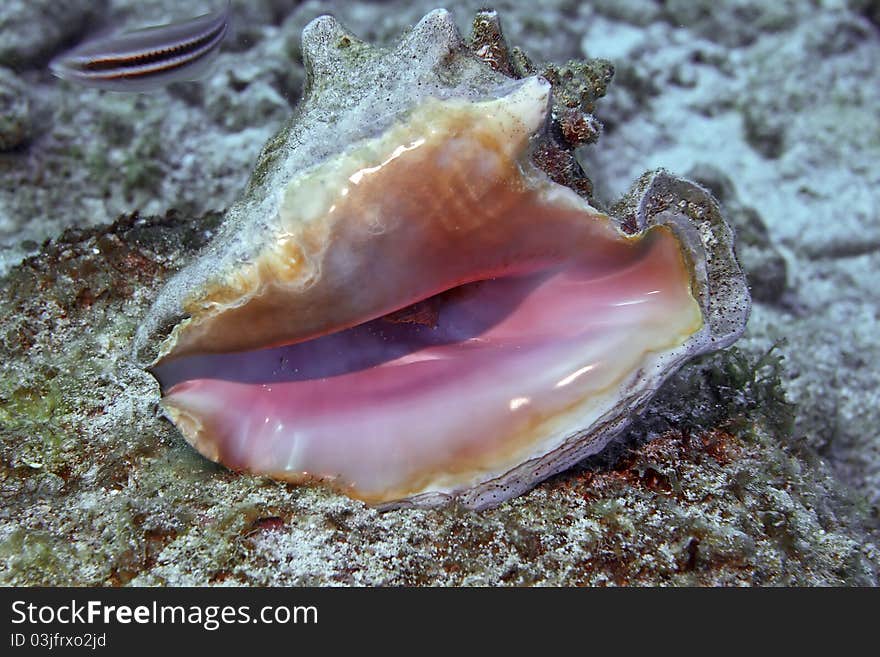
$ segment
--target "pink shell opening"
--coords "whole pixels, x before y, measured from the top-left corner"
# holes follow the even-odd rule
[[[294,481],[318,478],[371,503],[393,500],[427,489],[451,491],[484,480],[487,474],[512,467],[555,446],[574,427],[586,427],[611,409],[634,373],[652,367],[654,355],[681,344],[702,325],[701,313],[690,292],[690,277],[676,238],[668,229],[655,228],[622,250],[618,242],[611,257],[596,257],[595,253],[563,259],[539,270],[470,283],[438,295],[410,309],[331,334],[282,347],[241,353],[188,356],[159,365],[155,371],[167,392],[162,403],[200,452],[231,467]]]

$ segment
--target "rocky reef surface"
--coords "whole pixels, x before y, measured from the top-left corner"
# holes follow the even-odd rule
[[[617,73],[597,111],[606,132],[579,154],[600,199],[611,203],[642,171],[661,165],[711,188],[738,230],[741,256],[756,301],[746,336],[735,348],[694,363],[674,376],[619,445],[496,509],[475,514],[455,507],[382,513],[326,491],[233,474],[200,458],[156,411],[157,384],[129,361],[130,338],[163,282],[215,233],[224,209],[244,185],[259,151],[295,106],[303,79],[299,34],[311,17],[330,12],[369,41],[390,41],[437,3],[235,2],[236,26],[211,78],[149,94],[109,94],[60,83],[49,76],[44,64],[96,22],[150,25],[176,16],[171,1],[67,3],[63,17],[46,1],[3,3],[0,35],[25,33],[25,38],[0,40],[0,378],[0,582],[10,584],[876,584],[880,575],[880,398],[875,381],[880,354],[876,273],[880,267],[880,137],[875,116],[880,103],[880,9],[871,1],[762,4],[753,0],[725,2],[497,2],[509,41],[540,61],[602,56],[612,61]],[[464,30],[481,2],[447,3]],[[214,7],[199,1],[186,8],[193,15]]]

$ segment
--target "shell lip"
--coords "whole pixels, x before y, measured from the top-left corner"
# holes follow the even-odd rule
[[[218,262],[203,268],[211,273],[196,285],[177,276],[168,284],[135,338],[134,356],[148,369],[202,348],[222,352],[280,345],[337,330],[377,317],[466,282],[506,271],[503,265],[488,263],[483,271],[455,270],[421,290],[372,309],[370,317],[361,309],[352,310],[347,318],[310,329],[310,334],[276,335],[244,345],[229,336],[248,334],[250,326],[244,324],[226,332],[226,346],[211,346],[207,338],[198,338],[201,346],[192,347],[186,340],[224,314],[229,315],[273,294],[287,294],[282,288],[305,290],[330,278],[324,270],[336,251],[361,249],[371,253],[371,243],[380,243],[374,255],[337,268],[342,276],[352,277],[351,288],[359,284],[357,276],[341,270],[359,266],[361,281],[374,276],[373,265],[388,259],[400,261],[387,267],[386,276],[398,276],[397,271],[419,270],[421,257],[438,259],[431,252],[434,242],[445,243],[446,257],[457,258],[455,250],[470,251],[489,248],[489,243],[473,248],[466,243],[467,235],[449,235],[450,228],[431,216],[417,227],[419,244],[412,246],[413,256],[390,253],[395,247],[381,246],[383,233],[402,228],[381,223],[398,212],[392,204],[408,205],[405,199],[384,203],[380,185],[372,184],[380,190],[360,202],[379,219],[367,225],[357,225],[354,192],[344,209],[337,200],[324,200],[327,216],[301,223],[294,228],[279,228],[277,236],[263,235],[270,240],[263,250],[235,260],[220,252]],[[425,165],[409,161],[424,150],[448,159],[456,154],[442,155],[447,131],[454,143],[462,133],[480,143],[478,155],[464,154],[475,163],[476,179],[464,183],[471,187],[466,202],[478,209],[485,201],[478,190],[480,176],[487,176],[486,186],[510,185],[512,190],[501,195],[512,199],[523,184],[541,187],[549,181],[527,161],[536,137],[546,128],[551,100],[551,85],[542,77],[534,76],[520,80],[507,80],[500,94],[479,102],[468,96],[432,99],[417,109],[417,118],[410,117],[387,133],[351,146],[351,154],[325,160],[289,183],[276,212],[284,216],[313,192],[301,189],[312,176],[320,187],[329,176],[335,176],[342,196],[363,186],[363,172],[379,175],[396,166],[399,173],[388,172],[386,178],[405,176],[398,186],[420,185]],[[374,151],[386,147],[390,156],[374,165],[367,164],[339,183],[336,160],[356,160],[360,150]],[[491,236],[506,229],[495,216],[465,221],[469,234],[488,233],[476,240],[511,241],[503,236]],[[335,209],[353,226],[350,230],[328,215]],[[506,260],[536,258],[539,254],[507,254]],[[484,172],[478,158],[482,157],[499,172]],[[432,135],[430,146],[419,147],[428,135]],[[314,305],[335,303],[327,299],[316,301]],[[209,264],[207,252],[198,264]],[[183,284],[190,289],[185,297],[181,293]],[[279,304],[274,314],[285,312]],[[340,288],[335,299],[347,292]],[[462,180],[450,182],[461,187]],[[429,122],[439,120],[439,128]]]

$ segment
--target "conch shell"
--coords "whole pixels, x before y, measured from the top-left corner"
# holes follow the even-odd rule
[[[533,75],[515,79],[493,69],[465,44],[445,10],[428,14],[393,50],[382,50],[359,41],[330,17],[317,18],[304,31],[302,43],[309,84],[297,115],[264,149],[246,193],[229,211],[221,232],[199,258],[169,281],[139,331],[134,351],[162,383],[164,410],[186,439],[202,454],[229,467],[295,482],[321,482],[367,502],[389,506],[438,504],[453,499],[474,509],[498,504],[603,448],[687,358],[729,345],[742,333],[749,309],[749,294],[733,253],[732,234],[704,189],[660,171],[644,175],[611,218],[537,167],[532,156],[548,138],[552,88],[546,79]]]

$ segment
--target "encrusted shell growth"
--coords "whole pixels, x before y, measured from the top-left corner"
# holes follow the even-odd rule
[[[685,359],[732,344],[744,329],[749,307],[748,290],[733,254],[732,236],[711,196],[697,185],[660,171],[644,175],[610,217],[590,205],[588,184],[570,150],[596,136],[589,99],[562,104],[553,97],[560,69],[548,69],[549,82],[520,54],[507,50],[494,12],[478,14],[471,46],[462,40],[447,11],[429,13],[393,50],[365,45],[328,16],[313,20],[302,35],[308,87],[295,117],[263,150],[246,193],[228,212],[221,232],[200,257],[167,284],[137,334],[135,353],[161,380],[165,412],[200,453],[227,466],[295,482],[319,481],[366,501],[382,505],[460,503],[477,509],[499,503],[604,447]]]

